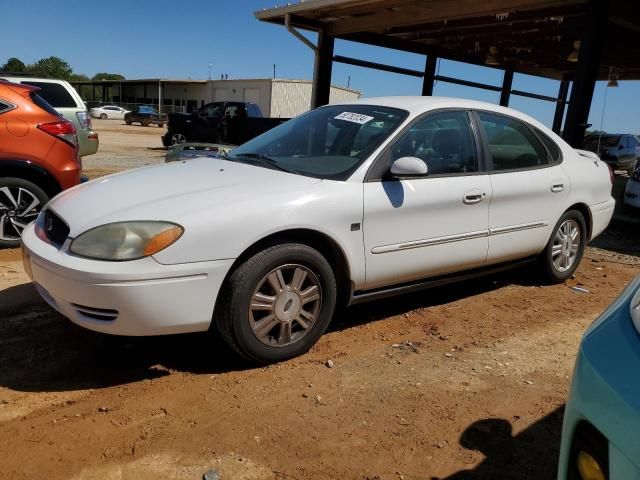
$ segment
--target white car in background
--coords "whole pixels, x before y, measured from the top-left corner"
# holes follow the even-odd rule
[[[536,262],[552,283],[569,278],[580,262],[586,243],[606,229],[614,209],[609,168],[594,153],[577,151],[536,120],[514,110],[475,101],[432,97],[385,97],[322,107],[297,117],[249,141],[219,159],[204,158],[147,167],[94,180],[58,195],[23,233],[25,267],[45,301],[74,322],[91,330],[120,335],[153,335],[215,330],[242,356],[258,364],[279,361],[307,352],[327,329],[338,303],[357,303],[487,273],[529,261]]]
[[[124,115],[129,111],[121,107],[113,105],[103,105],[105,106],[95,107],[90,109],[90,114],[93,118],[108,119],[124,119]]]

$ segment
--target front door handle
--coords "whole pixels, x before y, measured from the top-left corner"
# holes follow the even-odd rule
[[[554,183],[556,184],[552,184],[551,189],[552,192],[557,193],[563,191],[564,187],[565,186],[561,183]]]
[[[471,204],[476,204],[481,202],[484,198],[486,194],[478,190],[474,190],[465,194],[463,198],[463,203],[468,205]]]

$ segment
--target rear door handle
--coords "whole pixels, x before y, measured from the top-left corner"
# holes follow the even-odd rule
[[[551,189],[552,192],[557,193],[563,191],[564,187],[565,186],[561,183],[554,183],[556,184],[552,184]]]
[[[481,202],[484,198],[486,194],[478,190],[474,190],[470,192],[469,192],[464,195],[463,202],[465,204],[476,204]]]

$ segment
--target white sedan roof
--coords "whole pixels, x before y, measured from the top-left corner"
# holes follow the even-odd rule
[[[467,99],[449,97],[427,96],[389,96],[385,97],[379,97],[361,98],[357,100],[348,102],[340,102],[340,104],[352,104],[375,105],[404,109],[410,112],[413,116],[431,110],[442,108],[451,108],[476,109],[506,114],[526,121],[538,127],[542,127],[549,130],[538,121],[529,116],[518,111],[491,103]]]

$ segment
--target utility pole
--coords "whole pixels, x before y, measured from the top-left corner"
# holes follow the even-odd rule
[[[275,80],[276,76],[276,65],[274,62],[273,67],[273,77]]]
[[[215,101],[214,100],[214,93],[212,77],[212,63],[210,60],[209,65],[209,77],[208,79],[210,84],[211,94],[211,102]]]

